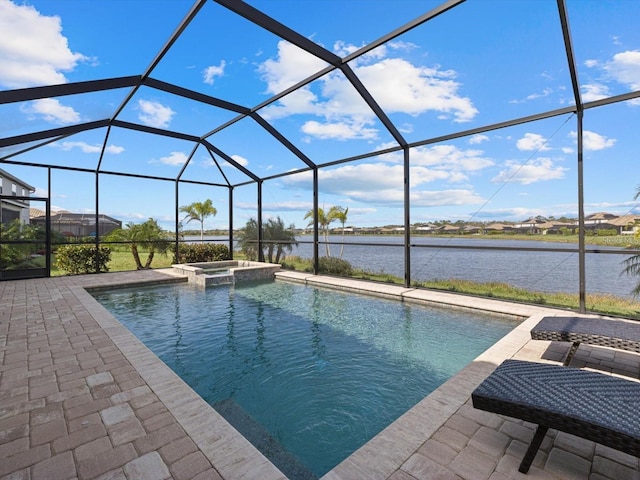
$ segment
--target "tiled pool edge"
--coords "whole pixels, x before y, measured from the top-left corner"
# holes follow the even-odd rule
[[[359,293],[444,306],[466,308],[522,317],[526,320],[457,374],[390,425],[324,476],[322,480],[386,479],[396,471],[469,399],[471,392],[503,359],[512,357],[528,342],[530,329],[542,315],[560,312],[552,309],[430,291],[403,288],[398,286],[291,272],[281,272],[275,275],[278,279],[334,288]],[[90,286],[70,286],[73,293],[110,338],[224,478],[286,479],[286,477],[195,392],[87,292]],[[155,270],[170,275],[169,271]]]
[[[286,480],[286,476],[281,472],[192,389],[99,303],[91,295],[85,287],[78,286],[69,288],[78,300],[110,338],[187,433],[220,474],[225,478],[250,478],[270,480]]]

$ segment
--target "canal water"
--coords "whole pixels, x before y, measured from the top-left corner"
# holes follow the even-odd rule
[[[533,291],[577,293],[579,289],[579,257],[575,251],[578,245],[549,242],[475,238],[411,237],[411,279],[420,281],[431,280],[465,279],[477,282],[501,282]],[[400,278],[404,278],[404,261],[403,236],[344,236],[344,245],[341,235],[330,236],[330,256],[346,259],[353,267],[376,273],[384,272]],[[623,262],[632,255],[603,253],[621,249],[609,247],[587,245],[587,249],[596,249],[601,253],[587,253],[585,269],[587,293],[612,294],[621,297],[632,298],[632,291],[640,281],[640,277],[632,277],[623,273]],[[312,235],[298,237],[299,245],[289,254],[306,258],[313,258]],[[539,248],[561,250],[552,252],[538,251],[515,251],[511,248]],[[319,256],[326,256],[325,244],[319,246]],[[507,250],[478,250],[471,247],[489,247]],[[219,240],[219,237],[204,237],[208,240]],[[368,245],[358,245],[354,243],[365,243]]]

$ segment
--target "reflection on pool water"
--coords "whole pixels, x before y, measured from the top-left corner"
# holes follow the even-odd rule
[[[216,409],[290,478],[317,478],[328,471],[453,375],[517,325],[519,321],[461,310],[443,309],[283,282],[242,283],[203,290],[188,284],[168,285],[93,293],[98,300],[202,397]]]

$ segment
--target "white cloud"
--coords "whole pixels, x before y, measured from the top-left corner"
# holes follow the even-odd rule
[[[547,139],[539,134],[530,133],[526,133],[523,137],[516,141],[516,145],[519,150],[524,151],[544,151],[551,149],[546,144]]]
[[[61,142],[55,142],[49,145],[58,148],[64,151],[69,151],[75,148],[80,149],[84,153],[100,153],[102,150],[102,145],[96,144],[92,145],[85,142],[78,141],[74,142],[68,141]],[[124,151],[124,147],[117,146],[112,144],[113,145],[108,145],[105,149],[105,153],[114,154],[119,154]]]
[[[478,112],[469,98],[460,96],[458,92],[460,84],[454,81],[456,75],[455,71],[416,66],[403,59],[397,58],[388,58],[369,65],[354,68],[356,73],[373,96],[387,113],[401,112],[416,116],[429,111],[438,112],[448,118],[453,117],[454,122],[466,122],[474,118]],[[336,93],[344,92],[344,86],[339,90],[335,88]],[[346,80],[342,79],[340,85],[346,86]],[[353,92],[351,88],[347,91]]]
[[[301,129],[303,133],[317,138],[324,139],[350,140],[355,139],[373,139],[377,138],[377,130],[373,128],[367,128],[367,124],[363,122],[359,123],[339,122],[329,123],[320,123],[316,121],[309,121],[304,123]]]
[[[235,154],[230,157],[235,161],[242,166],[246,167],[249,163],[249,161],[245,158],[239,155]]]
[[[403,113],[414,116],[433,111],[441,118],[463,123],[472,119],[479,113],[470,99],[459,94],[460,84],[455,81],[456,71],[417,66],[401,58],[382,58],[391,51],[414,48],[412,44],[397,42],[357,59],[352,68],[386,113]],[[368,139],[377,138],[377,130],[372,127],[375,116],[369,107],[341,72],[334,71],[315,82],[284,97],[277,102],[261,110],[260,114],[269,119],[275,119],[297,114],[313,115],[321,118],[305,123],[306,134],[320,138],[353,138]],[[278,54],[276,58],[265,61],[258,69],[267,85],[267,94],[280,92],[324,67],[324,63],[282,40],[278,45]],[[341,54],[347,54],[358,49],[354,46],[338,42],[333,46]]]
[[[314,207],[312,202],[286,201],[282,201],[275,203],[264,203],[262,207],[264,211],[276,212],[281,211],[301,211],[305,212],[310,210]],[[253,209],[257,209],[257,205],[253,203]]]
[[[586,151],[595,151],[602,150],[608,148],[613,147],[617,140],[599,134],[588,130],[583,130],[583,146]],[[572,139],[577,139],[577,134],[574,130],[568,134]]]
[[[223,59],[220,64],[221,65],[215,66],[209,66],[203,70],[202,75],[203,73],[203,82],[212,86],[216,77],[220,77],[224,75],[224,71],[226,63]]]
[[[582,92],[582,97],[583,101],[588,102],[598,100],[610,96],[609,87],[603,84],[586,84],[581,86]]]
[[[590,150],[594,151],[612,147],[615,143],[617,139],[611,139],[597,133],[585,130],[583,133],[583,143],[585,150]]]
[[[565,173],[569,169],[562,167],[556,166],[550,158],[539,158],[530,161],[523,165],[515,161],[509,161],[505,162],[505,169],[500,171],[500,173],[490,181],[496,183],[520,183],[525,185],[541,181],[555,180],[564,178]]]
[[[468,205],[476,205],[484,202],[483,198],[471,190],[465,189],[453,189],[449,190],[429,191],[420,191],[412,192],[411,197],[411,205],[417,207],[453,206]]]
[[[546,97],[552,94],[553,93],[553,89],[549,88],[545,88],[542,92],[538,92],[527,95],[524,100],[510,100],[509,103],[517,104],[524,103],[527,101],[534,100],[540,98]]]
[[[604,68],[611,76],[613,78],[620,83],[627,85],[632,90],[640,90],[640,51],[638,50],[619,52],[613,56],[612,60],[605,65]]]
[[[589,59],[584,62],[584,65],[589,68],[593,68],[599,65],[599,63],[597,60],[593,59]]]
[[[466,173],[478,171],[494,165],[493,160],[482,156],[483,151],[470,149],[468,150],[462,150],[452,145],[443,144],[427,147],[418,147],[411,150],[410,162],[412,166],[425,166],[454,174],[464,174],[466,179]]]
[[[56,99],[46,98],[33,101],[21,107],[21,110],[28,115],[38,116],[48,122],[60,124],[67,124],[77,122],[80,120],[80,115],[71,107],[63,105]]]
[[[474,135],[468,140],[469,144],[479,144],[489,140],[489,136],[482,134],[478,134]]]
[[[34,86],[67,83],[63,72],[73,71],[78,62],[88,60],[84,55],[72,52],[69,48],[67,38],[62,35],[61,18],[56,16],[43,16],[32,6],[15,4],[7,0],[0,0],[0,70],[0,84],[8,88],[22,88]]]
[[[166,165],[179,166],[183,165],[187,162],[188,158],[186,154],[182,152],[171,152],[168,156],[162,157],[158,160],[152,160],[148,163],[161,163]]]
[[[392,203],[399,205],[403,203],[403,190],[396,187],[404,182],[404,167],[400,164],[372,163],[355,165],[346,165],[332,169],[320,169],[319,174],[319,183],[323,193],[339,195],[345,198],[344,202],[355,201],[378,205],[386,206]],[[449,181],[460,173],[437,168],[432,168],[412,162],[410,170],[411,200],[413,206],[457,205],[479,203],[482,199],[471,190],[460,189],[426,190],[419,188],[425,184],[437,181]],[[284,177],[281,182],[288,188],[311,189],[311,172],[304,172],[293,176]]]
[[[165,106],[158,102],[154,101],[141,100],[138,101],[138,107],[140,111],[138,118],[144,124],[152,127],[161,128],[167,128],[170,122],[175,113],[170,107]]]
[[[258,70],[261,75],[263,80],[267,83],[267,93],[276,94],[290,87],[314,73],[327,66],[325,62],[294,45],[285,41],[278,42],[278,52],[277,59],[269,59],[260,65]]]

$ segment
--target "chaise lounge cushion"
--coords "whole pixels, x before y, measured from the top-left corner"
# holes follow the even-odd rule
[[[472,402],[476,408],[524,420],[539,425],[542,438],[548,427],[575,435],[636,456],[640,456],[640,383],[600,373],[554,365],[507,359],[472,392]],[[529,463],[534,459],[539,443],[531,451]],[[521,466],[521,471],[526,472],[528,465]]]
[[[566,341],[564,342],[584,343],[601,346],[626,350],[640,353],[640,323],[626,320],[579,317],[557,317],[551,316],[542,318],[540,322],[531,330],[531,337],[535,340]]]

